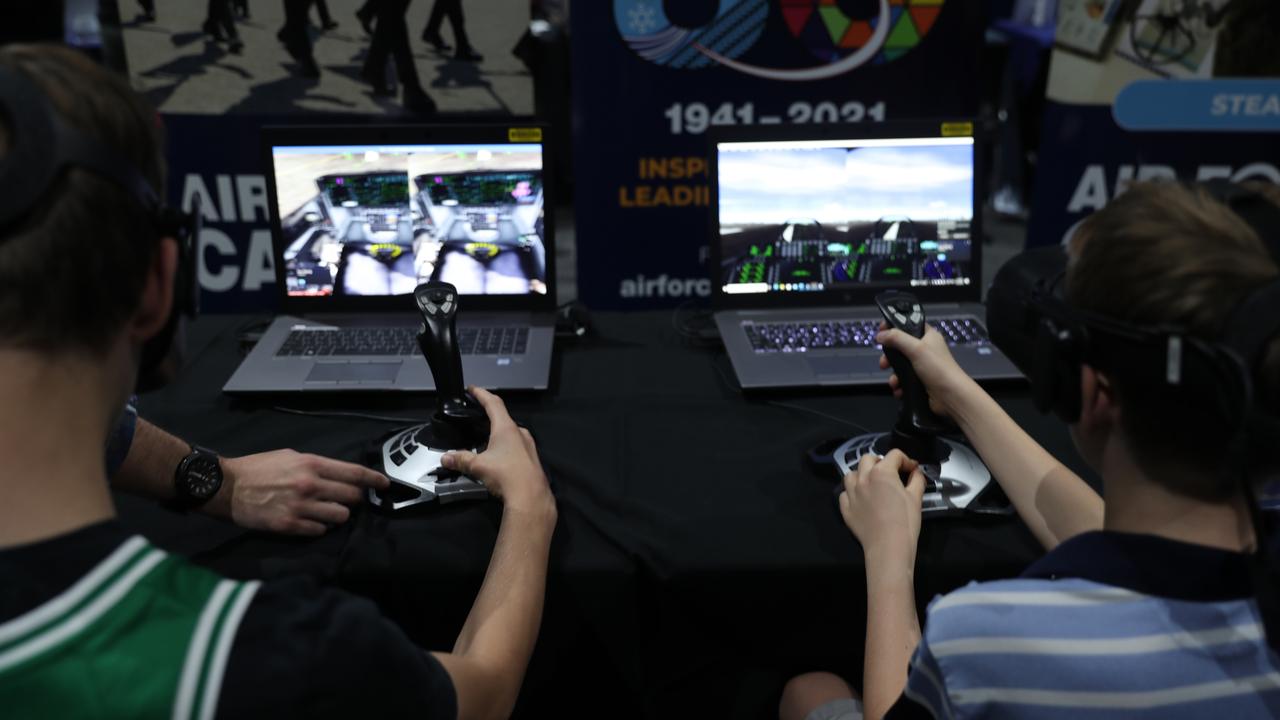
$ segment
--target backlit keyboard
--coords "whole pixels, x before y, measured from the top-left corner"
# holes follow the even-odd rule
[[[276,352],[276,356],[296,356],[300,357],[323,356],[413,355],[420,352],[416,341],[417,328],[406,326],[386,327],[319,327],[297,328],[291,330],[286,340]],[[529,327],[465,327],[457,329],[459,352],[464,355],[523,355],[527,350]]]
[[[853,320],[774,323],[745,323],[742,327],[754,351],[759,353],[780,352],[805,352],[817,350],[876,347],[875,338],[881,322],[877,320]],[[978,320],[972,317],[928,319],[931,325],[946,338],[950,346],[984,344],[988,342],[987,332]]]

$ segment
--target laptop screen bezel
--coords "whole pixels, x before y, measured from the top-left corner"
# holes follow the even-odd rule
[[[726,293],[723,288],[719,214],[718,144],[730,142],[777,142],[915,138],[973,137],[973,200],[974,210],[971,226],[970,284],[955,286],[904,286],[897,289],[913,293],[923,302],[938,303],[980,302],[983,257],[981,212],[984,205],[982,190],[984,144],[975,121],[969,118],[942,118],[877,123],[812,125],[726,126],[713,127],[708,133],[707,162],[710,185],[708,254],[712,285],[712,304],[715,309],[757,309],[872,304],[876,295],[889,287],[859,287],[803,292]],[[973,131],[943,133],[943,126]]]
[[[427,125],[399,126],[344,125],[307,126],[270,126],[262,128],[261,139],[276,278],[278,307],[285,313],[302,315],[311,314],[390,312],[416,312],[412,294],[373,296],[294,296],[287,293],[284,254],[286,248],[277,198],[273,149],[279,147],[351,145],[510,144],[539,144],[542,150],[543,224],[547,292],[516,295],[464,295],[462,302],[466,311],[508,311],[553,312],[556,306],[556,256],[554,238],[554,192],[548,129],[544,124],[514,123],[455,126]],[[536,130],[541,140],[526,139]]]

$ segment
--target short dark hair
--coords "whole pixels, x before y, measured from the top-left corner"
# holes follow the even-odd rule
[[[1280,53],[1275,52],[1280,39],[1280,4],[1273,0],[1233,0],[1228,6],[1216,39],[1214,69],[1214,77],[1273,77],[1280,74]]]
[[[1280,277],[1280,271],[1261,238],[1246,221],[1203,189],[1172,182],[1137,183],[1110,204],[1085,220],[1072,238],[1072,257],[1066,280],[1066,297],[1073,306],[1137,325],[1182,327],[1195,338],[1219,340],[1233,311],[1250,292]],[[1158,383],[1151,383],[1116,372],[1104,372],[1111,380],[1122,407],[1122,425],[1140,464],[1155,471],[1172,463],[1211,475],[1218,469],[1230,438],[1226,426],[1206,422],[1213,401]],[[1256,397],[1274,413],[1280,387],[1280,341],[1273,341],[1257,377]],[[1204,481],[1171,489],[1199,499],[1221,500],[1233,493],[1233,485]]]
[[[104,352],[135,310],[159,239],[152,216],[134,196],[113,182],[74,167],[55,180],[34,207],[21,218],[0,229],[0,347],[50,351],[80,350],[96,354]],[[0,66],[23,73],[43,91],[62,120],[91,139],[110,147],[133,165],[163,198],[165,167],[161,134],[155,112],[122,78],[75,50],[57,45],[13,45],[0,48]],[[23,141],[11,137],[0,114],[0,157],[9,143]]]

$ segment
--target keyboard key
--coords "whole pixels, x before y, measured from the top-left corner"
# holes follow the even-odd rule
[[[343,328],[292,330],[275,354],[282,357],[343,356],[365,356],[380,355],[405,356],[418,354],[417,327],[398,327]],[[458,329],[458,345],[461,354],[524,354],[527,350],[528,327],[475,327]]]
[[[816,350],[854,348],[874,348],[880,322],[876,320],[855,320],[851,321],[818,321],[783,323],[751,323],[742,325],[745,336],[755,352],[778,352],[789,353]],[[974,317],[943,317],[928,321],[946,338],[949,345],[963,345],[984,344],[988,341],[986,330]]]

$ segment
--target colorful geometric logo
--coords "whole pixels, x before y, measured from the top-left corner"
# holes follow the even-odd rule
[[[867,47],[875,35],[880,19],[878,14],[863,18],[851,17],[842,9],[838,0],[780,0],[782,14],[788,28],[813,56],[826,62],[835,62]],[[889,30],[872,62],[877,64],[894,60],[914,48],[935,24],[945,0],[889,0]]]
[[[702,27],[688,28],[674,24],[666,15],[662,0],[614,0],[615,22],[624,40],[637,54],[655,64],[676,68],[699,68],[714,65],[698,48],[709,48],[728,57],[738,57],[757,42],[763,32],[769,11],[767,0],[719,0],[716,15]]]
[[[665,13],[662,0],[613,0],[615,24],[622,38],[637,55],[659,66],[693,69],[718,65],[757,77],[789,81],[811,81],[835,77],[868,63],[877,64],[892,61],[914,48],[934,25],[946,0],[865,0],[876,9],[865,17],[851,16],[844,7],[857,4],[836,0],[774,0],[791,35],[822,65],[798,68],[777,68],[746,63],[739,59],[760,39],[766,26],[771,3],[766,0],[718,0],[715,16],[702,27],[684,27],[674,24]]]

